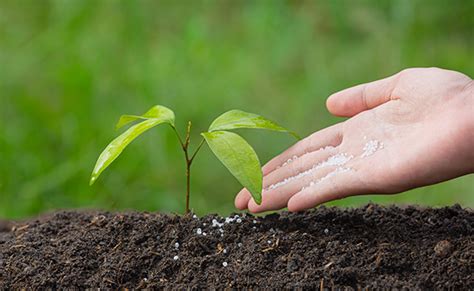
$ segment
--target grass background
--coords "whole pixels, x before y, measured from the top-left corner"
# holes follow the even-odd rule
[[[343,120],[332,116],[326,111],[325,100],[329,94],[352,85],[385,77],[408,67],[421,66],[437,66],[460,71],[472,77],[474,73],[473,49],[474,1],[412,0],[388,1],[195,1],[145,1],[1,0],[0,6],[0,217],[19,218],[58,208],[89,208],[182,211],[184,204],[184,161],[173,133],[166,127],[154,129],[132,144],[92,188],[88,186],[89,175],[100,152],[116,134],[113,126],[121,113],[141,114],[153,104],[162,104],[174,109],[177,116],[177,126],[183,131],[187,121],[192,119],[194,126],[193,142],[217,115],[229,109],[237,108],[267,116],[304,135]],[[233,211],[233,196],[241,187],[211,153],[205,148],[193,166],[191,206],[200,214],[214,212],[225,214]],[[411,203],[438,205],[457,203],[471,208],[474,204],[474,176],[470,176],[393,196],[361,196],[331,203],[339,205],[357,205],[373,201],[384,203]],[[291,138],[280,134],[247,132],[243,134],[256,149],[262,161],[266,161],[293,143]]]

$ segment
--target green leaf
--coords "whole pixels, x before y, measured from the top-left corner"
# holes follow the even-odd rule
[[[257,155],[251,146],[240,136],[234,133],[226,131],[215,131],[211,132],[206,132],[201,134],[205,139],[212,151],[231,173],[252,195],[257,204],[261,204],[262,181],[263,177],[262,176],[261,166]]]
[[[226,112],[215,119],[210,126],[208,131],[210,132],[235,129],[242,128],[246,128],[263,129],[282,132],[286,132],[294,136],[295,138],[300,139],[300,137],[294,132],[288,130],[274,122],[266,118],[259,115],[238,110],[231,110]]]
[[[117,130],[130,123],[140,119],[145,119],[145,120],[147,119],[141,116],[131,115],[122,115],[116,125],[116,128]]]
[[[166,107],[158,105],[156,105],[149,110],[145,113],[139,116],[135,115],[122,115],[119,120],[116,126],[116,130],[130,123],[140,119],[142,120],[153,119],[155,118],[163,120],[168,123],[174,126],[174,122],[175,116],[173,111]]]
[[[155,106],[142,116],[139,116],[134,120],[128,119],[123,119],[123,123],[122,126],[133,121],[139,119],[145,119],[145,120],[131,127],[126,131],[111,142],[100,155],[97,161],[91,176],[90,185],[94,183],[100,175],[122,152],[132,141],[146,131],[162,123],[167,123],[174,127],[174,113],[168,108],[160,106]]]

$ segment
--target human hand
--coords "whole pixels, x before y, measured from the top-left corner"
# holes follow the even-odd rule
[[[384,79],[350,88],[331,95],[327,101],[327,107],[332,114],[351,118],[345,121],[315,133],[294,145],[266,164],[263,168],[264,179],[261,205],[257,205],[245,188],[236,196],[235,205],[239,210],[248,209],[252,212],[260,212],[288,207],[289,211],[298,211],[310,208],[325,202],[354,195],[380,193],[389,194],[436,183],[474,172],[474,83],[472,79],[458,72],[434,68],[413,68]]]

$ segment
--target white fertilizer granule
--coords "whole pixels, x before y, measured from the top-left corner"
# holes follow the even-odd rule
[[[383,149],[384,145],[383,143],[376,140],[370,140],[364,145],[363,152],[361,156],[362,157],[367,157],[373,155],[377,150],[382,149]]]
[[[351,168],[346,168],[338,167],[338,168],[331,172],[326,175],[318,180],[318,183],[320,183],[325,180],[338,174],[346,172],[351,170]]]
[[[200,235],[202,234],[202,229],[200,228],[199,227],[196,231],[197,234]]]
[[[218,222],[216,219],[213,219],[212,222],[212,227],[218,227],[220,228],[225,224],[223,223]]]
[[[294,180],[301,178],[310,174],[316,170],[324,167],[331,166],[341,166],[345,164],[350,160],[354,157],[353,156],[346,153],[340,153],[330,157],[326,160],[322,162],[315,165],[310,169],[300,173],[297,175],[284,179],[284,180],[274,184],[271,185],[263,191],[267,191],[279,188],[280,187],[285,185]]]
[[[294,156],[283,163],[283,164],[277,167],[277,169],[285,166],[293,162],[300,157],[297,157],[299,156],[293,155]],[[334,148],[333,146],[327,146],[323,148],[320,148],[314,152],[318,152],[331,149],[335,149]],[[304,153],[302,156],[306,154],[308,153]]]
[[[175,261],[179,259],[179,258],[176,254],[173,258],[174,261],[175,259]]]
[[[308,186],[303,187],[301,190],[302,191],[306,189],[314,186],[319,184],[324,181],[338,174],[346,172],[352,170],[351,168],[347,168],[339,167],[334,170],[330,172],[326,175],[315,181],[311,181]]]
[[[224,262],[222,263],[223,267],[227,267],[228,265],[228,263],[226,262]]]
[[[283,167],[289,164],[298,158],[298,156],[294,155],[293,157],[289,159],[280,166],[281,167]]]

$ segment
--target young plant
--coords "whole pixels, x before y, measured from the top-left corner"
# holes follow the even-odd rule
[[[122,152],[133,140],[146,131],[160,124],[168,124],[176,134],[184,154],[186,165],[186,199],[185,214],[189,213],[190,180],[191,172],[191,166],[197,154],[206,141],[211,150],[237,180],[249,191],[256,202],[261,204],[262,180],[261,164],[254,150],[243,138],[229,130],[244,128],[263,129],[288,133],[299,139],[298,135],[263,117],[258,115],[238,110],[231,110],[214,119],[207,132],[201,133],[202,139],[192,155],[189,150],[191,122],[188,122],[185,138],[183,140],[175,127],[175,116],[173,111],[164,106],[156,105],[142,115],[125,115],[121,116],[116,126],[117,129],[136,121],[141,121],[132,126],[108,145],[98,158],[90,179],[90,186],[94,183],[100,175]]]

